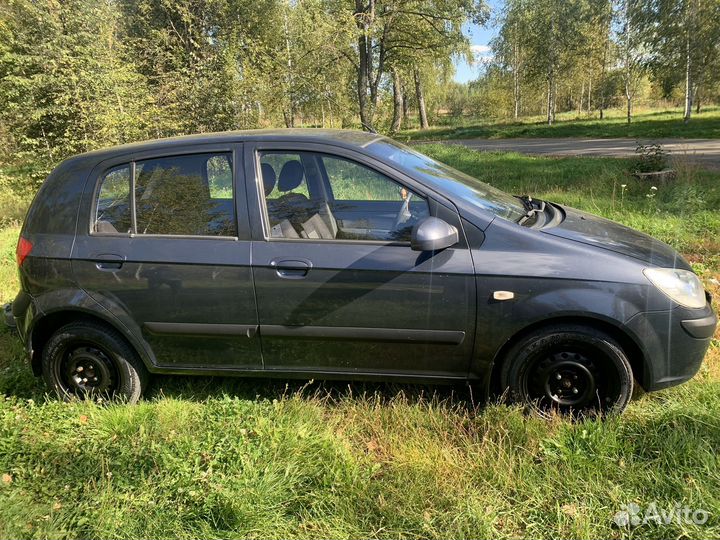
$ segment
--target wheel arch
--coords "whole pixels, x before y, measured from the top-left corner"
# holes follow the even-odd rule
[[[500,390],[500,376],[501,368],[507,360],[507,355],[512,346],[529,334],[545,328],[561,324],[568,324],[586,326],[604,332],[617,341],[625,353],[632,369],[633,375],[639,385],[644,387],[644,382],[649,379],[649,366],[645,355],[641,347],[630,334],[617,325],[604,319],[584,316],[560,316],[534,322],[524,327],[511,336],[498,350],[493,359],[492,364],[489,385],[490,395],[497,395]]]
[[[127,343],[139,356],[146,368],[152,367],[152,363],[145,348],[135,340],[121,324],[94,311],[89,311],[77,308],[63,308],[45,314],[34,323],[28,337],[28,341],[31,352],[31,367],[34,374],[38,377],[42,371],[42,356],[44,348],[53,333],[61,327],[74,322],[90,322],[101,325],[118,332]]]

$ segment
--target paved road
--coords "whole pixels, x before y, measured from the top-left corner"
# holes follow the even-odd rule
[[[621,138],[606,139],[578,138],[515,138],[513,139],[479,139],[451,140],[441,141],[450,144],[458,144],[474,149],[486,151],[515,151],[526,154],[561,156],[593,156],[634,157],[637,139]],[[684,157],[705,167],[720,170],[720,139],[659,139],[652,142],[659,142],[667,152],[673,156]]]

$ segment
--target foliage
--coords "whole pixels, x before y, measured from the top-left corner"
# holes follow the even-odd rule
[[[14,0],[0,3],[0,165],[15,166],[43,163],[43,173],[70,154],[124,142],[188,133],[275,126],[362,127],[395,131],[428,121],[436,124],[469,116],[493,119],[538,115],[553,123],[557,114],[574,110],[580,119],[625,103],[635,108],[654,99],[687,101],[689,91],[698,107],[720,98],[720,21],[718,0],[508,0],[491,15],[485,0],[299,0],[291,2],[284,0],[102,0]],[[473,60],[463,25],[470,22],[497,26],[492,60],[486,62],[477,80],[463,86],[453,82],[455,59]]]
[[[717,99],[720,50],[720,3],[716,0],[576,0],[560,2],[556,0],[507,0],[497,19],[498,33],[492,44],[498,70],[488,70],[480,77],[487,79],[512,77],[515,84],[509,93],[515,100],[491,116],[517,116],[519,109],[528,114],[544,114],[551,124],[555,110],[575,110],[589,114],[596,108],[602,119],[604,109],[622,99],[625,103],[629,123],[637,103],[652,98],[669,98],[677,88],[685,104],[684,118],[689,121],[692,104],[696,99]]]
[[[665,170],[668,166],[669,156],[659,143],[653,143],[643,144],[638,141],[635,151],[637,155],[637,159],[633,161],[632,171],[641,173],[656,172]]]

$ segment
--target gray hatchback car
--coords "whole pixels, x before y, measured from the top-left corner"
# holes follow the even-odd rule
[[[707,293],[687,262],[668,245],[616,223],[547,201],[511,196],[387,138],[365,132],[320,130],[274,130],[211,134],[145,142],[87,153],[65,160],[49,175],[28,212],[16,250],[22,289],[6,315],[25,342],[33,371],[61,396],[109,395],[132,401],[139,399],[150,374],[200,374],[447,382],[470,381],[486,396],[505,395],[516,401],[565,412],[621,411],[631,398],[635,381],[650,392],[691,379],[699,368],[717,323]]]

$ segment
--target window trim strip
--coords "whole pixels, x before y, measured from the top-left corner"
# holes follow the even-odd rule
[[[136,173],[136,163],[134,160],[130,162],[130,200],[131,222],[131,229],[130,236],[133,237],[137,235],[136,201],[135,188],[136,181],[135,177]]]

